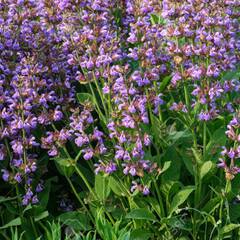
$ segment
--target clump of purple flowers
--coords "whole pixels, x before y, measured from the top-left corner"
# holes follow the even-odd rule
[[[220,167],[224,169],[226,175],[226,179],[228,180],[232,180],[235,176],[236,174],[240,173],[240,167],[238,163],[238,161],[240,158],[240,118],[239,111],[234,118],[231,120],[227,127],[226,135],[227,135],[229,142],[229,147],[224,146],[222,151],[221,153],[221,157],[219,160],[218,167]]]
[[[227,111],[233,114],[239,101],[236,96],[240,89],[240,85],[237,79],[226,80],[222,78],[226,70],[234,70],[239,60],[239,50],[240,46],[238,22],[239,14],[237,1],[209,1],[185,0],[180,3],[170,0],[156,1],[111,0],[47,1],[24,1],[8,0],[0,3],[0,161],[6,162],[2,171],[3,180],[12,184],[19,184],[22,188],[24,205],[38,202],[37,193],[43,189],[35,179],[35,175],[38,171],[38,153],[43,152],[52,158],[60,156],[62,151],[66,151],[70,141],[76,150],[71,157],[80,156],[87,161],[94,160],[95,172],[109,174],[119,171],[133,181],[131,191],[138,190],[147,196],[151,182],[146,176],[157,176],[160,170],[158,164],[150,160],[149,154],[154,147],[152,143],[153,136],[145,130],[156,117],[161,124],[164,120],[161,114],[166,110],[165,97],[171,110],[187,116],[191,111],[191,107],[195,109],[199,120],[207,122],[216,118]],[[91,94],[91,100],[78,104],[76,93],[83,90]],[[238,155],[236,148],[225,150],[223,154],[233,159]],[[180,99],[182,86],[191,90],[192,100],[185,93],[185,99]],[[165,79],[171,75],[171,86],[161,89]],[[238,125],[232,123],[229,135],[231,138]],[[171,101],[167,98],[165,93],[170,93]]]
[[[222,106],[217,99],[222,99],[228,93],[232,91],[239,92],[239,84],[236,80],[220,83],[219,80],[227,70],[234,70],[239,60],[240,41],[238,37],[239,31],[239,21],[238,23],[239,14],[237,10],[240,4],[235,1],[206,1],[188,0],[179,2],[168,0],[163,0],[161,15],[165,23],[164,28],[161,33],[166,38],[166,50],[171,57],[172,61],[172,86],[178,91],[183,85],[192,91],[192,95],[196,96],[198,99],[187,99],[190,97],[185,95],[185,102],[189,111],[191,104],[198,112],[198,117],[200,121],[208,121],[217,117],[223,110],[234,111],[231,102],[226,106]],[[179,110],[175,106],[171,110]]]

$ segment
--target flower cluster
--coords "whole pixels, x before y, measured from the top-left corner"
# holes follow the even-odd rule
[[[25,187],[26,194],[23,198],[23,204],[33,203],[37,203],[37,198],[34,192],[38,192],[39,188],[35,188],[37,183],[33,183],[34,177],[34,173],[37,169],[38,165],[36,152],[40,145],[39,137],[39,133],[44,132],[50,125],[63,119],[63,111],[69,108],[69,104],[73,104],[74,87],[71,86],[71,70],[66,63],[67,60],[62,49],[58,46],[61,42],[62,37],[60,31],[57,26],[61,19],[55,2],[51,1],[47,2],[43,1],[21,1],[10,0],[6,1],[0,1],[0,124],[0,139],[1,143],[0,154],[0,159],[8,161],[9,166],[2,170],[4,180],[14,184],[20,184]]]
[[[229,69],[235,68],[236,64],[239,59],[239,51],[240,43],[237,39],[238,29],[238,21],[236,15],[238,15],[237,8],[240,4],[235,1],[199,1],[195,0],[178,2],[169,0],[163,0],[162,5],[163,5],[162,16],[166,22],[163,35],[168,39],[168,53],[173,57],[175,71],[173,75],[172,83],[175,85],[182,79],[187,79],[195,81],[211,77],[215,78],[220,76],[221,72],[225,71]]]
[[[240,90],[240,82],[235,79],[231,80],[227,80],[222,83],[218,81],[212,82],[210,84],[206,84],[202,89],[200,86],[196,85],[194,90],[192,91],[192,95],[196,97],[196,102],[192,105],[193,107],[197,104],[204,106],[208,110],[201,110],[198,116],[200,121],[208,121],[215,118],[220,115],[221,115],[225,112],[233,113],[235,108],[237,105],[238,98],[236,97]]]
[[[66,150],[69,142],[74,143],[72,158],[81,154],[84,160],[95,159],[95,172],[110,174],[118,170],[132,179],[132,191],[137,190],[148,195],[150,182],[146,176],[158,174],[159,168],[155,162],[150,161],[151,150],[156,147],[151,142],[152,137],[145,129],[156,118],[163,122],[162,112],[166,110],[164,89],[171,91],[170,110],[188,115],[191,106],[196,110],[200,121],[210,121],[226,111],[233,113],[238,101],[236,96],[240,89],[240,82],[232,79],[222,82],[222,75],[226,70],[234,69],[239,59],[239,51],[240,45],[238,23],[239,14],[237,1],[193,0],[176,1],[164,0],[160,4],[158,0],[142,1],[127,0],[123,1],[113,0],[63,0],[36,1],[28,0],[0,0],[0,161],[4,161],[3,180],[13,184],[21,184],[25,190],[23,204],[38,203],[36,192],[43,190],[35,180],[34,175],[38,168],[38,152],[46,153],[51,157],[59,157],[62,149]],[[76,92],[88,91],[88,101],[79,104],[76,99]],[[185,102],[181,99],[182,94],[178,94],[187,83],[193,97],[185,96]],[[168,78],[171,74],[171,87],[166,87]]]
[[[183,112],[188,112],[185,110],[190,110],[190,103],[193,107],[198,106],[199,120],[204,121],[208,121],[215,118],[222,110],[217,107],[216,99],[220,98],[230,91],[227,85],[238,85],[238,83],[229,82],[223,83],[219,83],[218,81],[226,71],[235,69],[236,65],[239,60],[240,41],[238,37],[239,31],[239,24],[238,20],[239,16],[239,3],[236,1],[207,1],[188,0],[179,2],[168,0],[163,0],[161,15],[165,22],[165,27],[161,33],[166,39],[167,43],[166,50],[171,57],[173,70],[172,75],[172,86],[179,90],[183,84],[193,90],[192,94],[198,97],[192,103],[185,99],[187,107],[183,106]],[[182,111],[178,103],[174,103],[172,110]],[[230,105],[226,106],[228,110],[232,111],[231,102]],[[199,109],[198,102],[201,106]],[[235,88],[236,91],[240,90]]]
[[[240,167],[238,163],[238,159],[240,159],[240,131],[239,133],[240,127],[240,116],[238,112],[235,117],[231,120],[227,127],[227,129],[226,134],[230,142],[231,147],[223,147],[223,149],[221,153],[221,157],[219,160],[218,167],[220,167],[224,169],[226,175],[226,179],[231,180],[235,177],[236,174],[240,173]]]

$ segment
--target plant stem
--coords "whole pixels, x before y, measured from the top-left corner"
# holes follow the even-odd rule
[[[227,220],[226,218],[227,223],[228,223],[232,222],[230,221],[229,210],[229,205],[227,197],[227,193],[229,193],[231,189],[231,182],[228,178],[226,183],[224,195],[225,205],[227,213]]]
[[[34,223],[33,220],[33,219],[34,218],[30,217],[31,224],[33,228],[34,234],[37,240],[38,237],[38,234]]]
[[[190,110],[190,102],[189,98],[188,89],[186,84],[184,81],[184,91],[185,101],[188,111]]]
[[[90,193],[97,199],[97,197],[95,193],[90,185],[88,181],[84,175],[79,168],[75,165],[74,167],[76,171],[81,178],[84,182]]]
[[[161,195],[158,187],[157,184],[156,180],[153,181],[154,185],[154,186],[156,190],[157,194],[160,207],[161,211],[161,215],[163,215],[160,217],[164,217],[165,215],[165,213],[162,201]]]
[[[68,182],[71,187],[74,194],[79,202],[88,214],[93,224],[95,223],[93,218],[90,212],[87,208],[82,200],[79,196],[75,188],[70,179],[66,176],[65,176]]]
[[[99,95],[102,102],[102,105],[104,109],[106,115],[108,115],[108,112],[106,107],[104,98],[102,92],[102,91],[99,85],[98,81],[95,76],[94,74],[94,81]]]
[[[106,120],[98,104],[98,102],[93,89],[91,83],[89,83],[89,86],[94,99],[94,102],[96,106],[98,114],[99,114],[99,116],[106,125]]]
[[[12,240],[3,232],[1,232],[2,235],[5,239],[10,240]]]
[[[203,161],[206,161],[206,152],[207,138],[207,126],[205,121],[204,120],[203,127]]]

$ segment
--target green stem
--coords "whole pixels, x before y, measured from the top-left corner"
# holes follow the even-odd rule
[[[4,232],[0,232],[5,239],[10,240],[11,240]]]
[[[74,167],[76,171],[81,178],[84,182],[90,193],[97,199],[97,197],[95,193],[90,185],[88,181],[84,175],[79,168],[75,165]]]
[[[106,214],[110,220],[113,226],[115,223],[115,222],[111,215],[106,211]]]
[[[229,209],[229,205],[227,197],[227,192],[228,194],[231,190],[231,181],[229,180],[227,180],[225,188],[224,198],[225,202],[225,205],[227,213],[227,220],[226,218],[227,223],[228,223],[232,222],[230,220]]]
[[[103,122],[106,124],[106,120],[99,106],[97,99],[95,95],[95,93],[92,87],[91,83],[89,83],[89,86],[94,99],[94,102],[96,106],[98,113]]]
[[[94,74],[94,81],[99,95],[102,102],[102,105],[104,109],[106,115],[108,115],[108,112],[106,107],[104,98],[102,92],[102,90],[101,90],[98,82]]]
[[[77,199],[84,209],[88,214],[93,224],[95,223],[95,222],[91,214],[82,200],[78,194],[75,188],[70,179],[66,176],[65,176],[69,184],[72,189],[73,192]]]
[[[203,124],[203,161],[206,161],[206,153],[207,139],[207,125],[205,121]]]
[[[33,220],[33,219],[34,218],[30,217],[31,224],[33,228],[34,234],[37,240],[38,237],[38,234],[34,223]]]
[[[188,111],[190,110],[190,102],[189,98],[188,89],[186,84],[184,81],[184,91],[185,101]]]
[[[164,217],[165,215],[165,213],[162,201],[161,195],[158,187],[157,184],[156,180],[153,181],[154,185],[154,186],[156,190],[157,194],[160,207],[161,211],[161,215],[163,215],[160,217]]]

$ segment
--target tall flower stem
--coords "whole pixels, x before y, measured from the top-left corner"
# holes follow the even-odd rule
[[[77,199],[84,209],[88,214],[93,224],[95,223],[94,219],[93,219],[92,215],[89,210],[88,210],[86,206],[82,200],[79,196],[74,186],[69,178],[70,177],[65,176],[73,192]]]
[[[207,139],[207,125],[205,121],[204,120],[203,127],[203,161],[206,161],[206,153]]]
[[[165,215],[164,207],[163,204],[161,195],[156,181],[154,179],[153,184],[154,182],[154,186],[156,190],[157,194],[160,207],[161,213],[161,217],[164,217]]]

